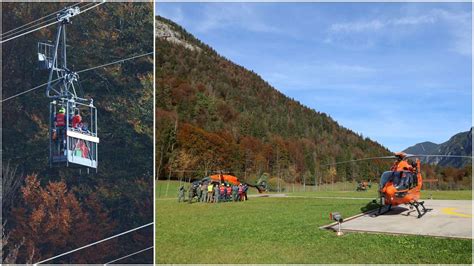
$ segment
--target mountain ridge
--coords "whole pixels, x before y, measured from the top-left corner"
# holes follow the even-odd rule
[[[416,144],[405,149],[404,152],[412,154],[435,155],[451,155],[472,156],[472,128],[468,131],[466,131],[455,134],[446,141],[440,144],[437,144],[429,141]],[[449,166],[459,168],[463,167],[471,163],[471,160],[469,158],[431,157],[426,158],[422,158],[422,162],[442,166]]]

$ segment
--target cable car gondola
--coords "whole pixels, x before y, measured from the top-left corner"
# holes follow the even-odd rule
[[[97,170],[98,162],[98,149],[99,139],[97,129],[97,111],[92,98],[87,99],[82,96],[83,92],[79,82],[79,75],[75,72],[71,71],[67,66],[66,39],[66,25],[71,23],[71,18],[80,13],[79,7],[69,7],[60,12],[57,16],[58,28],[54,44],[47,42],[42,42],[38,43],[38,66],[40,70],[49,71],[49,75],[46,92],[46,96],[52,100],[49,107],[49,115],[50,119],[49,128],[49,163],[50,167],[85,167]]]

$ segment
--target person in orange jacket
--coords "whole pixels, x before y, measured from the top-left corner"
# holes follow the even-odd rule
[[[74,128],[78,128],[79,124],[82,122],[82,118],[80,114],[80,110],[78,109],[74,111],[76,112],[75,113],[73,117],[72,116],[72,121],[71,121],[73,129]]]
[[[63,150],[64,146],[64,139],[66,122],[65,111],[64,107],[61,107],[56,115],[54,119],[55,123],[56,131],[56,141],[59,142],[60,152]]]
[[[220,194],[220,201],[221,201],[225,200],[226,190],[225,185],[224,187],[224,183],[221,183],[220,188],[219,186]]]

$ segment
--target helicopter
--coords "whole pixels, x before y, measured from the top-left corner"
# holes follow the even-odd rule
[[[260,194],[266,191],[266,183],[258,181],[257,180],[256,184],[252,184],[245,182],[240,181],[239,178],[229,173],[225,173],[221,171],[219,173],[211,175],[202,179],[201,178],[201,183],[223,183],[233,185],[245,184],[250,187],[256,188]]]
[[[198,196],[197,188],[201,185],[212,183],[210,184],[224,184],[235,185],[244,184],[250,187],[256,188],[260,194],[267,191],[266,181],[261,178],[255,184],[251,184],[246,182],[241,181],[240,179],[229,172],[219,171],[211,171],[212,174],[201,179],[190,180],[190,185],[189,189],[188,194],[189,199],[192,199]]]
[[[379,187],[380,206],[377,214],[382,214],[382,209],[384,205],[389,207],[386,212],[390,211],[392,206],[397,206],[401,204],[406,204],[410,205],[410,209],[416,208],[418,214],[418,218],[421,218],[429,209],[425,208],[424,201],[420,201],[421,191],[423,180],[421,172],[421,164],[418,157],[415,162],[407,160],[411,157],[415,157],[415,155],[410,156],[402,152],[397,152],[395,155],[396,160],[389,171],[384,172],[381,176]]]
[[[418,214],[418,218],[420,218],[432,209],[427,209],[424,205],[424,201],[420,201],[423,178],[421,171],[421,166],[420,157],[445,157],[472,158],[472,156],[442,155],[419,155],[407,154],[403,152],[397,152],[390,156],[385,156],[359,159],[329,164],[326,164],[327,166],[346,163],[380,159],[396,159],[389,171],[385,171],[381,176],[378,190],[379,196],[379,204],[380,206],[377,213],[379,215],[389,212],[393,206],[403,205],[401,204],[409,205],[411,209],[415,208]],[[387,206],[386,210],[382,212],[382,209]],[[416,158],[415,161],[409,159],[411,158]]]

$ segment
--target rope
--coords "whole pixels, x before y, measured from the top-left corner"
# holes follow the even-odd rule
[[[103,265],[105,265],[110,264],[114,262],[119,261],[125,258],[130,257],[132,256],[148,250],[153,248],[153,246],[146,248],[136,252],[130,254],[119,258],[108,262]]]
[[[364,161],[368,160],[381,159],[394,159],[397,157],[393,156],[381,156],[383,157],[379,157],[365,158],[352,160],[344,161],[320,165],[323,166],[328,166],[342,164],[352,162]],[[468,158],[472,159],[474,157],[473,156],[453,155],[415,155],[409,154],[405,157],[407,158],[416,157],[439,157],[464,158]]]
[[[141,57],[147,56],[153,54],[153,52],[149,52],[147,53],[135,56],[130,57],[128,58],[122,59],[109,63],[93,67],[86,69],[82,69],[84,70],[77,71],[78,74],[84,72],[92,70],[99,68],[105,67],[111,65],[124,62],[130,60]]]
[[[0,43],[1,44],[9,41],[20,37],[31,33],[58,23],[59,22],[55,21],[53,22],[40,27],[23,33],[6,39],[7,40],[1,40]],[[79,13],[80,14],[84,13],[91,9],[96,7],[104,3],[105,3],[105,1],[91,7],[84,10]]]
[[[141,57],[147,56],[151,54],[153,54],[153,52],[148,52],[150,53],[147,53],[119,60],[109,63],[102,65],[81,70],[76,73],[81,73],[95,69],[102,67],[108,66],[114,64],[123,62]],[[49,83],[44,83],[42,84],[37,86],[30,89],[11,96],[5,99],[2,99],[2,103],[6,101],[10,100],[19,96],[27,93],[47,85]],[[51,81],[52,83],[60,79],[56,79]]]
[[[54,18],[52,18],[41,22],[36,25],[31,26],[13,33],[4,35],[1,36],[2,39],[9,38],[12,36],[16,35],[14,34],[19,34],[19,33],[30,29],[35,28],[41,25],[49,22],[57,20]]]
[[[29,31],[18,35],[7,39],[5,40],[0,41],[0,44],[4,43],[17,38],[28,34],[36,31],[50,26],[57,23],[56,21],[51,23],[50,23],[43,26]]]
[[[48,15],[44,16],[40,18],[30,22],[19,27],[12,29],[1,34],[2,36],[5,35],[11,35],[10,33],[18,30],[25,27],[26,26],[34,23],[44,19],[48,17],[52,16],[62,11],[60,10],[58,11],[57,11]],[[71,7],[71,8],[80,4],[81,3],[77,3],[69,7]],[[31,26],[27,28],[30,28],[35,26]],[[48,19],[47,21],[51,20],[52,19]],[[22,32],[24,30],[23,28]],[[54,19],[56,18],[51,18]],[[40,22],[43,23],[45,22]]]
[[[50,261],[68,254],[78,251],[97,244],[104,242],[117,237],[143,228],[155,224],[152,222],[147,224],[146,224],[130,230],[120,233],[92,243],[86,245],[61,254],[55,256],[38,262],[33,264],[33,265],[37,265],[45,262]]]

